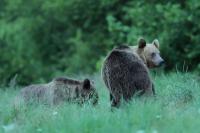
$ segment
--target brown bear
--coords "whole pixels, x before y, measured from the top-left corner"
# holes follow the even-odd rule
[[[139,55],[139,56],[147,66],[149,68],[153,68],[161,66],[163,63],[164,65],[164,60],[161,58],[159,48],[159,42],[156,38],[151,44],[146,44],[146,41],[142,38],[141,37],[138,41],[138,46],[130,46],[133,51],[138,55]]]
[[[64,77],[60,77],[54,79],[50,82],[46,84],[41,84],[31,85],[24,88],[20,91],[20,95],[16,98],[24,100],[19,102],[28,103],[35,102],[39,102],[51,105],[56,105],[62,102],[66,102],[64,101],[71,102],[75,103],[74,102],[82,104],[83,103],[86,101],[88,101],[92,102],[93,105],[97,104],[98,100],[98,95],[96,90],[88,78],[82,81],[80,81]]]
[[[158,40],[154,40],[152,44],[146,44],[145,40],[141,38],[138,42],[138,46],[134,46],[122,45],[115,48],[111,51],[105,59],[102,69],[102,77],[105,83],[105,84],[109,90],[110,94],[111,105],[115,107],[119,107],[122,97],[125,101],[129,101],[134,95],[138,95],[140,96],[144,94],[147,95],[151,95],[155,94],[155,91],[150,77],[148,68],[158,67],[159,66],[164,63],[164,60],[160,57],[160,53],[158,49],[159,48],[159,44]]]

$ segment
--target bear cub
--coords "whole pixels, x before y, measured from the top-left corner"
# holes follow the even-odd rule
[[[54,79],[50,82],[46,84],[41,84],[31,85],[26,87],[22,89],[18,98],[22,99],[24,103],[39,102],[50,105],[56,105],[62,102],[70,102],[77,103],[81,104],[87,101],[93,102],[92,103],[93,105],[97,104],[98,100],[98,95],[96,90],[89,79],[86,79],[82,81],[80,81],[64,77],[60,77]]]

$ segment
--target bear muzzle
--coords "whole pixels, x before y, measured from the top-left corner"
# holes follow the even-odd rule
[[[163,60],[161,60],[159,64],[159,66],[161,66],[165,64],[165,61]]]

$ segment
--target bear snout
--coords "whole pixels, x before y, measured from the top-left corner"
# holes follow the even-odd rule
[[[158,54],[156,54],[155,58],[154,56],[152,63],[156,66],[154,67],[159,67],[163,65],[165,62],[163,58]]]
[[[159,64],[159,66],[161,66],[165,64],[165,61],[162,59]]]

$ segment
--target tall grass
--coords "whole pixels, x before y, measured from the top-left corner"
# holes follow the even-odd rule
[[[0,90],[0,132],[25,133],[35,133],[39,132],[44,133],[66,133],[81,132],[85,133],[106,132],[111,133],[109,132],[146,133],[168,133],[175,132],[173,133],[182,132],[180,133],[196,132],[200,131],[200,82],[199,84],[200,78],[192,74],[171,73],[173,74],[154,76],[153,79],[155,86],[157,95],[155,99],[150,98],[148,99],[133,99],[130,103],[124,104],[118,109],[111,111],[108,92],[99,76],[93,76],[97,88],[99,93],[99,103],[96,107],[86,104],[82,106],[65,103],[57,106],[51,107],[43,105],[37,105],[25,106],[16,111],[12,106],[13,100],[18,91],[12,88],[8,88],[4,91]]]

